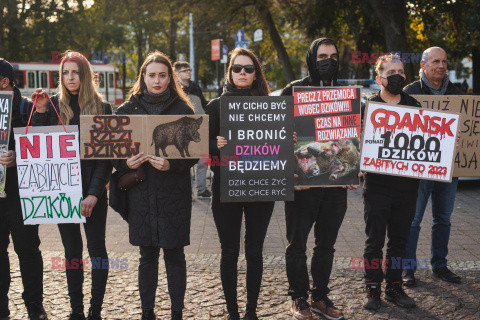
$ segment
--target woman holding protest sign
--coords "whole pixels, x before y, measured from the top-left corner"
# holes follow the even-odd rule
[[[114,165],[117,170],[124,171],[141,169],[145,172],[146,180],[130,188],[127,192],[127,208],[130,244],[140,246],[139,285],[143,320],[156,319],[154,311],[156,290],[158,283],[158,264],[160,248],[163,249],[171,305],[172,319],[182,319],[182,313],[186,288],[186,265],[184,249],[190,242],[190,226],[192,201],[190,169],[199,159],[173,160],[140,153],[126,160],[115,160]],[[193,108],[177,80],[170,61],[165,54],[157,51],[148,55],[140,69],[136,82],[131,91],[131,98],[117,110],[117,115],[194,115]]]
[[[77,52],[65,52],[60,64],[59,93],[49,101],[47,93],[40,88],[32,95],[32,99],[37,101],[35,105],[36,110],[32,118],[32,124],[38,126],[50,126],[62,124],[79,125],[80,121],[80,115],[112,114],[111,104],[105,103],[95,87],[94,76],[90,63],[83,55]],[[107,210],[108,206],[106,188],[112,169],[110,162],[105,160],[81,160],[81,169],[83,199],[80,209],[82,215],[87,218],[84,227],[88,250],[92,265],[92,284],[90,306],[88,320],[101,320],[101,312],[108,275],[108,257],[105,245],[105,237]],[[69,296],[72,310],[70,319],[75,320],[86,319],[84,313],[82,285],[84,281],[82,251],[83,246],[80,228],[80,224],[59,224],[58,226],[65,251],[65,263]]]
[[[237,300],[237,265],[240,247],[240,237],[242,218],[245,213],[245,252],[247,263],[247,308],[244,319],[257,319],[256,311],[263,271],[263,260],[262,253],[264,240],[274,207],[274,202],[248,202],[226,203],[220,202],[220,170],[218,166],[220,153],[220,149],[227,144],[227,140],[220,136],[220,98],[226,96],[269,96],[269,90],[264,71],[256,55],[249,49],[237,48],[231,52],[230,62],[226,77],[227,81],[222,96],[213,100],[207,105],[206,110],[209,117],[210,152],[212,159],[211,167],[214,171],[213,186],[212,210],[220,241],[222,250],[220,270],[222,282],[228,313],[228,319],[240,319]]]

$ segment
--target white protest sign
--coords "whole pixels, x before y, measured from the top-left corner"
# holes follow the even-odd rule
[[[19,190],[24,224],[44,224],[77,223],[85,222],[85,218],[80,213],[80,206],[83,199],[79,146],[79,135],[77,126],[65,126],[66,133],[62,126],[49,126],[47,127],[30,127],[27,134],[25,128],[15,128],[16,155]]]
[[[416,108],[367,101],[364,119],[364,128],[362,141],[361,170],[375,173],[402,176],[430,180],[451,182],[452,176],[452,167],[460,115],[456,113],[448,113]]]

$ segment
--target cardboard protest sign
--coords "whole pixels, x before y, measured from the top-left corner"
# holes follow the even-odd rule
[[[421,179],[451,182],[453,170],[452,166],[460,115],[455,113],[447,113],[397,105],[390,105],[382,103],[367,101],[364,119],[364,129],[362,142],[361,170],[375,173],[408,177]]]
[[[461,121],[459,126],[460,134],[459,142],[454,159],[454,166],[453,177],[480,177],[480,96],[467,95],[451,96],[425,95],[412,95],[421,103],[423,108],[448,112],[456,112],[461,114]]]
[[[79,152],[78,126],[65,126],[66,132],[62,126],[49,126],[45,127],[29,127],[28,135],[25,128],[14,128],[19,192],[24,224],[45,224],[78,223],[85,222],[85,218],[80,213],[80,207],[83,199],[82,190],[82,181]]]
[[[0,155],[8,151],[8,147],[10,131],[11,121],[11,113],[12,107],[13,92],[8,92],[0,91]],[[6,197],[5,188],[7,167],[3,165],[0,165],[0,198]]]
[[[126,159],[141,152],[171,159],[199,158],[208,153],[208,116],[203,115],[104,115],[81,115],[80,122],[81,159]]]
[[[295,147],[296,167],[295,172],[298,176],[294,185],[317,187],[329,187],[347,185],[359,185],[360,140],[361,128],[360,87],[355,86],[351,87],[293,87],[295,118],[295,129],[298,141]]]
[[[294,199],[294,188],[293,127],[293,97],[238,97],[228,96],[221,98],[221,108],[220,135],[226,138],[228,144],[219,150],[222,159],[228,159],[220,169],[220,198],[222,202],[288,201]]]

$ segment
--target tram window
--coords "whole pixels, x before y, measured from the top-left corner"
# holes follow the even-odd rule
[[[108,87],[110,88],[114,88],[114,77],[113,73],[108,73]]]
[[[99,88],[105,88],[105,84],[104,73],[100,73],[98,74],[99,84]]]
[[[59,71],[52,71],[52,82],[53,88],[57,88],[59,84]]]
[[[33,88],[37,87],[35,85],[35,76],[34,72],[29,72],[27,73],[28,83],[28,88]]]
[[[15,84],[17,88],[24,88],[24,75],[23,71],[15,71]]]
[[[40,80],[41,86],[39,87],[44,88],[48,88],[48,80],[47,73],[45,72],[41,72],[40,75]]]

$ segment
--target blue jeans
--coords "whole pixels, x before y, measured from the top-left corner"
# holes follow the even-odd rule
[[[407,243],[406,259],[416,260],[416,251],[421,227],[420,227],[428,201],[431,193],[432,196],[432,209],[433,221],[431,235],[431,263],[433,271],[447,265],[448,244],[449,240],[451,226],[450,219],[454,206],[455,197],[457,189],[458,178],[453,178],[451,183],[422,180],[419,185],[415,216],[411,226],[409,239]],[[415,265],[414,271],[417,269]]]

